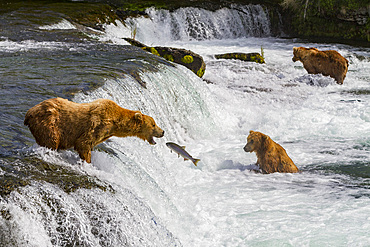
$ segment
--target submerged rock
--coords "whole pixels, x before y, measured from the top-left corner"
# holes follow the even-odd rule
[[[259,63],[265,63],[264,58],[258,53],[224,53],[226,54],[221,54],[215,55],[215,58],[218,59],[236,59],[244,61],[249,61]]]
[[[150,47],[143,44],[133,39],[127,38],[123,38],[132,45],[138,47],[155,55],[162,57],[167,60],[175,63],[180,64],[186,67],[192,71],[198,76],[201,77],[204,75],[206,66],[203,58],[199,55],[189,50],[177,48],[167,47],[159,47],[161,46],[154,47]]]

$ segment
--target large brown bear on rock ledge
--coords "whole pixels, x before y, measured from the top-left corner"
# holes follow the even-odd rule
[[[93,147],[113,136],[121,137],[136,136],[154,145],[153,137],[162,138],[165,132],[158,127],[152,117],[145,115],[138,111],[133,111],[122,108],[112,101],[107,99],[99,99],[90,103],[75,103],[62,98],[53,98],[42,102],[28,110],[25,117],[24,124],[29,127],[38,144],[42,146],[57,150],[62,149],[67,149],[73,147],[78,153],[81,158],[91,164],[91,151]]]
[[[294,57],[292,58],[293,62],[300,61],[302,62],[304,67],[309,74],[322,74],[325,76],[329,76],[335,79],[338,84],[342,84],[346,76],[348,69],[348,60],[341,56],[337,51],[333,50],[320,51],[315,48],[293,47],[293,53]]]
[[[289,173],[294,173],[299,171],[296,166],[287,154],[284,148],[275,142],[268,136],[260,132],[251,131],[247,139],[247,143],[244,148],[245,152],[256,152],[257,158],[257,163],[262,171],[262,172],[267,174],[276,172]]]

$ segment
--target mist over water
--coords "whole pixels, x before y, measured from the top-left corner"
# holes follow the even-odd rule
[[[182,66],[153,62],[150,55],[139,52],[119,63],[118,48],[106,48],[105,55],[87,52],[90,48],[78,47],[81,61],[99,57],[95,60],[95,72],[109,70],[112,74],[98,73],[101,85],[73,96],[74,102],[89,102],[99,98],[112,99],[124,108],[138,110],[153,117],[166,134],[153,146],[137,138],[111,138],[93,151],[91,164],[83,163],[73,150],[55,152],[35,145],[25,146],[19,152],[26,157],[30,156],[96,177],[113,188],[115,193],[83,189],[68,194],[52,184],[35,182],[11,194],[6,200],[1,199],[0,209],[7,209],[13,218],[10,222],[0,217],[1,240],[9,245],[15,242],[20,246],[64,246],[69,241],[64,236],[72,236],[80,246],[366,246],[370,244],[370,162],[370,49],[338,44],[306,43],[292,39],[270,38],[269,17],[259,5],[223,9],[213,12],[192,8],[180,9],[174,12],[151,9],[147,10],[150,18],[129,19],[125,24],[105,26],[105,34],[96,37],[101,41],[114,43],[111,47],[128,45],[121,37],[130,37],[133,28],[137,27],[137,40],[151,46],[168,46],[189,49],[203,56],[207,66],[204,78],[199,78]],[[302,173],[295,174],[262,174],[254,172],[256,156],[243,150],[249,130],[261,131],[283,146]],[[350,61],[349,70],[343,85],[337,85],[332,78],[319,75],[308,75],[300,62],[291,62],[293,46],[316,47],[320,49],[335,49]],[[249,63],[235,60],[216,60],[213,55],[230,52],[260,52],[263,47],[266,64]],[[6,53],[32,50],[52,52],[54,43],[48,42],[35,48],[32,42],[13,42],[2,40],[0,46]],[[201,159],[197,167],[173,153],[164,144],[169,141],[181,144],[195,158]],[[141,68],[146,64],[155,67],[155,71],[140,69],[137,74],[147,87],[142,87],[128,69],[135,65]],[[42,26],[41,30],[73,28],[63,21],[54,25]],[[74,46],[68,42],[57,47]]]

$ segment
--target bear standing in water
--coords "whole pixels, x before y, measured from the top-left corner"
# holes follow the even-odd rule
[[[329,76],[335,79],[338,84],[342,84],[346,76],[348,69],[348,60],[341,56],[337,51],[333,50],[320,51],[315,48],[293,47],[293,53],[294,57],[292,58],[293,62],[300,61],[302,62],[304,67],[309,74],[321,74],[325,76]]]
[[[287,154],[284,148],[275,142],[268,136],[260,132],[251,131],[247,139],[247,143],[244,148],[244,152],[256,152],[257,158],[257,163],[262,171],[262,172],[267,174],[276,172],[289,173],[294,173],[299,171],[296,166]]]
[[[91,151],[93,147],[113,136],[121,137],[136,136],[147,141],[152,145],[156,144],[153,137],[159,138],[164,136],[164,131],[158,127],[152,117],[145,115],[138,111],[133,111],[125,109],[119,106],[111,100],[105,99],[99,99],[89,103],[75,103],[62,98],[52,98],[44,101],[29,109],[25,117],[24,123],[30,130],[39,145],[57,150],[63,149],[74,148],[78,153],[81,158],[91,164]]]

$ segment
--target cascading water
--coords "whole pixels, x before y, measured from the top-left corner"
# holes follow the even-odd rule
[[[147,83],[146,89],[139,85],[136,80],[131,77],[107,80],[104,86],[88,95],[80,95],[76,96],[75,100],[88,102],[93,99],[102,98],[109,98],[129,109],[136,109],[141,110],[144,114],[156,116],[156,122],[168,131],[168,138],[177,138],[182,136],[178,134],[179,128],[187,132],[190,137],[199,136],[207,137],[211,135],[215,126],[210,112],[203,98],[211,93],[207,89],[199,83],[200,79],[189,75],[190,71],[186,70],[179,73],[178,69],[166,66],[163,66],[157,74],[142,74],[141,79]]]
[[[130,31],[126,32],[126,37],[129,36],[131,31],[136,30],[136,38],[142,42],[146,42],[151,46],[150,42],[165,43],[171,40],[191,41],[194,40],[230,39],[245,37],[267,37],[271,35],[268,13],[264,11],[263,7],[259,5],[234,5],[234,8],[223,8],[214,12],[207,10],[196,8],[181,8],[174,11],[162,10],[152,8],[145,10],[149,17],[133,18],[126,19],[125,24],[129,27]],[[122,34],[122,27],[119,23],[118,26],[109,26],[108,33],[113,36]]]
[[[161,30],[157,27],[165,27],[167,38],[170,38],[174,40],[198,40],[221,39],[244,37],[259,37],[270,36],[269,18],[260,5],[248,5],[246,6],[235,6],[231,9],[225,8],[218,10],[214,12],[202,9],[194,8],[182,8],[173,12],[162,10],[149,9],[147,13],[155,26],[155,30]],[[141,26],[137,26],[141,31]]]
[[[370,65],[370,49],[334,44],[298,43],[294,40],[285,40],[269,37],[268,19],[261,6],[249,5],[223,9],[214,12],[193,8],[180,9],[173,12],[152,9],[146,10],[151,18],[138,18],[106,27],[104,35],[97,37],[102,41],[116,43],[82,45],[47,42],[20,42],[0,41],[1,51],[8,62],[20,57],[29,66],[18,69],[10,63],[2,63],[9,73],[3,76],[17,87],[3,86],[2,102],[8,102],[2,111],[7,121],[0,128],[9,137],[11,132],[6,126],[19,126],[26,109],[20,108],[13,117],[8,109],[17,105],[12,93],[23,99],[32,94],[32,104],[46,97],[63,96],[62,84],[69,90],[69,80],[90,80],[98,85],[91,90],[74,94],[72,101],[88,102],[98,98],[109,98],[126,108],[140,111],[153,117],[158,125],[165,130],[165,137],[156,140],[157,144],[153,146],[135,137],[125,138],[112,137],[93,151],[91,164],[83,163],[74,151],[53,151],[36,145],[25,127],[7,142],[16,142],[23,138],[27,144],[15,152],[11,148],[1,153],[0,176],[15,176],[24,169],[23,163],[54,164],[82,176],[95,185],[94,188],[83,187],[72,191],[66,190],[67,185],[36,180],[0,198],[0,242],[5,246],[290,246],[367,246],[370,241],[369,177],[370,141],[369,83]],[[256,156],[243,150],[250,129],[263,132],[282,145],[302,172],[297,174],[261,174],[253,172]],[[291,61],[293,46],[315,46],[321,49],[336,49],[350,61],[350,68],[343,85],[336,85],[333,79],[319,75],[307,75],[302,65]],[[207,65],[205,77],[209,85],[184,67],[171,64],[139,49],[122,46],[128,44],[121,38],[130,36],[133,27],[137,27],[137,40],[149,45],[166,45],[189,49],[203,56]],[[247,63],[235,60],[216,60],[213,54],[231,52],[259,52],[263,45],[267,64]],[[193,157],[201,159],[197,167],[174,154],[164,145],[169,140],[184,146]],[[48,75],[61,81],[59,86],[51,89],[39,81],[40,75]],[[46,88],[41,92],[21,84],[29,78]],[[41,30],[69,27],[73,31],[71,24],[63,20],[62,24],[43,26]],[[138,77],[147,85],[144,89],[137,81]],[[259,31],[245,31],[259,25]],[[24,79],[11,80],[15,74]],[[55,67],[63,69],[50,72]],[[13,173],[7,171],[13,166]]]

